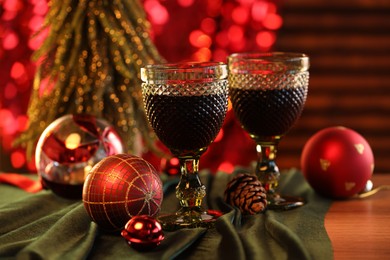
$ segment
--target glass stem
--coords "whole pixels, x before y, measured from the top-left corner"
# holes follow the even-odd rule
[[[206,187],[202,184],[198,174],[199,164],[199,158],[189,158],[187,157],[183,158],[179,158],[181,170],[181,178],[179,183],[176,188],[176,195],[184,211],[185,210],[199,210],[201,207],[202,201],[206,194]]]
[[[272,196],[275,195],[275,189],[278,185],[278,181],[280,176],[279,170],[275,162],[277,150],[277,143],[258,143],[256,147],[258,159],[256,169],[256,174],[258,178],[262,183],[268,194]]]

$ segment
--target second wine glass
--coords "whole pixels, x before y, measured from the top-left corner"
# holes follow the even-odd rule
[[[268,207],[276,209],[288,209],[303,205],[303,199],[285,196],[280,196],[275,190],[278,185],[280,173],[275,160],[279,142],[299,117],[303,109],[307,97],[309,74],[309,59],[307,55],[299,53],[291,53],[276,52],[272,53],[238,53],[228,56],[230,94],[234,112],[242,126],[256,143],[258,158],[255,172],[267,191]]]
[[[182,63],[149,65],[141,69],[142,91],[145,108],[149,122],[160,141],[168,147],[174,156],[180,160],[181,178],[176,188],[176,196],[180,203],[181,209],[173,214],[163,215],[158,218],[164,229],[175,229],[183,227],[191,227],[209,226],[217,217],[207,213],[202,207],[202,201],[206,193],[206,188],[201,182],[198,173],[200,157],[215,138],[222,126],[227,111],[228,97],[228,82],[227,78],[228,72],[226,64],[214,62],[202,62],[198,63]]]

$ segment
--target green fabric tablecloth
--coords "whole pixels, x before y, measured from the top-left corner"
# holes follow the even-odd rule
[[[81,201],[74,201],[61,198],[48,191],[43,191],[33,194],[5,184],[0,184],[0,259],[176,259],[333,259],[333,254],[331,244],[324,227],[324,217],[332,201],[317,195],[308,185],[299,171],[292,170],[283,172],[278,192],[303,197],[309,202],[304,206],[290,211],[274,211],[268,210],[264,213],[252,216],[241,215],[239,211],[223,202],[223,195],[226,185],[234,175],[220,173],[213,175],[203,172],[202,179],[207,188],[207,196],[204,202],[207,208],[222,210],[227,213],[218,219],[214,228],[183,229],[172,232],[165,232],[165,238],[159,247],[146,252],[139,252],[130,247],[120,235],[102,232],[89,218]],[[166,187],[162,211],[173,212],[179,206],[174,194],[174,184]]]

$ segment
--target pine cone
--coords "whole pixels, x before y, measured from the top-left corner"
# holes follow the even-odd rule
[[[224,196],[224,200],[229,204],[238,207],[240,211],[244,214],[248,214],[253,215],[263,211],[267,207],[267,202],[266,191],[256,176],[242,173],[240,173],[229,182],[225,191]]]

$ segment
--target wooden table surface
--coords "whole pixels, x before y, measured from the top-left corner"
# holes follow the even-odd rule
[[[332,205],[325,218],[325,227],[332,242],[335,260],[342,259],[390,259],[390,190],[382,190],[374,195],[363,199],[353,199],[333,202]],[[375,187],[382,185],[390,185],[390,174],[374,174],[372,180]]]

